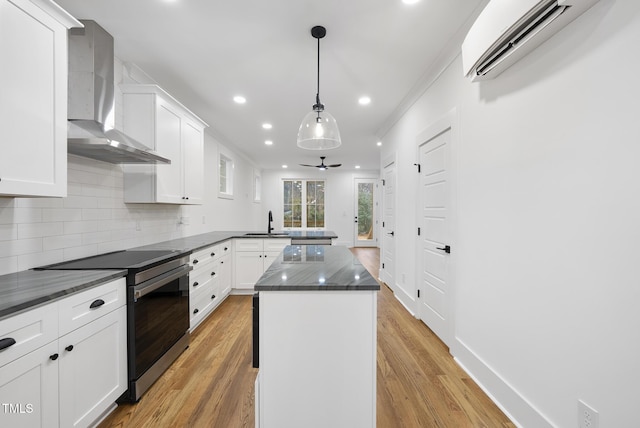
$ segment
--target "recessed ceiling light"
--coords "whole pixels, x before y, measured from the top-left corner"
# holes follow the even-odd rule
[[[238,95],[236,97],[235,95],[233,99],[234,101],[235,102],[239,104],[243,104],[246,103],[246,98],[242,96]]]
[[[264,143],[269,146],[273,145],[273,141],[269,140],[266,140]]]
[[[377,143],[377,146],[381,146],[382,144],[381,140],[380,142],[379,140]]]
[[[289,167],[286,165],[282,165],[282,168],[286,168],[285,169]]]
[[[371,103],[371,98],[367,96],[363,96],[359,98],[358,103],[361,105],[367,105]]]
[[[360,169],[360,165],[355,165],[355,169]]]
[[[405,4],[414,4],[419,2],[421,0],[403,0],[401,1]]]
[[[263,129],[272,129],[272,124],[268,123],[263,123],[262,126]]]

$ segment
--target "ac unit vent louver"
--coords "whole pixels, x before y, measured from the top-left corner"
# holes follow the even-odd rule
[[[471,28],[462,45],[462,58],[465,75],[474,81],[494,78],[507,68],[538,46],[599,0],[492,0],[485,8]]]

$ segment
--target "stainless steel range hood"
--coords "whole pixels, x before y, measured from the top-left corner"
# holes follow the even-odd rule
[[[158,163],[171,164],[170,160],[153,153],[148,147],[134,139],[114,129],[115,109],[114,84],[114,58],[113,37],[94,21],[81,19],[84,28],[74,28],[69,31],[69,71],[68,94],[68,153],[112,163]]]

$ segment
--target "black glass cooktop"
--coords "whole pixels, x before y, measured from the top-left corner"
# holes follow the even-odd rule
[[[172,250],[124,250],[85,258],[39,267],[35,270],[84,270],[107,269],[139,269],[159,262],[171,260],[180,256],[183,252]]]

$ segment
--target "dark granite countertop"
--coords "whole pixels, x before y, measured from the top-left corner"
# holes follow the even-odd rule
[[[0,319],[4,318],[30,308],[59,299],[64,297],[121,277],[126,276],[126,270],[72,271],[56,271],[52,270],[40,271],[29,270],[0,276]]]
[[[329,290],[379,290],[380,286],[348,248],[343,246],[309,245],[291,245],[286,247],[280,255],[262,276],[255,285],[255,291],[306,291]]]
[[[134,248],[135,250],[144,249],[171,249],[189,251],[195,251],[234,238],[245,238],[249,239],[264,238],[278,238],[285,239],[294,237],[308,239],[337,239],[338,236],[333,231],[315,231],[275,231],[270,234],[265,232],[253,231],[217,231],[165,241]]]

